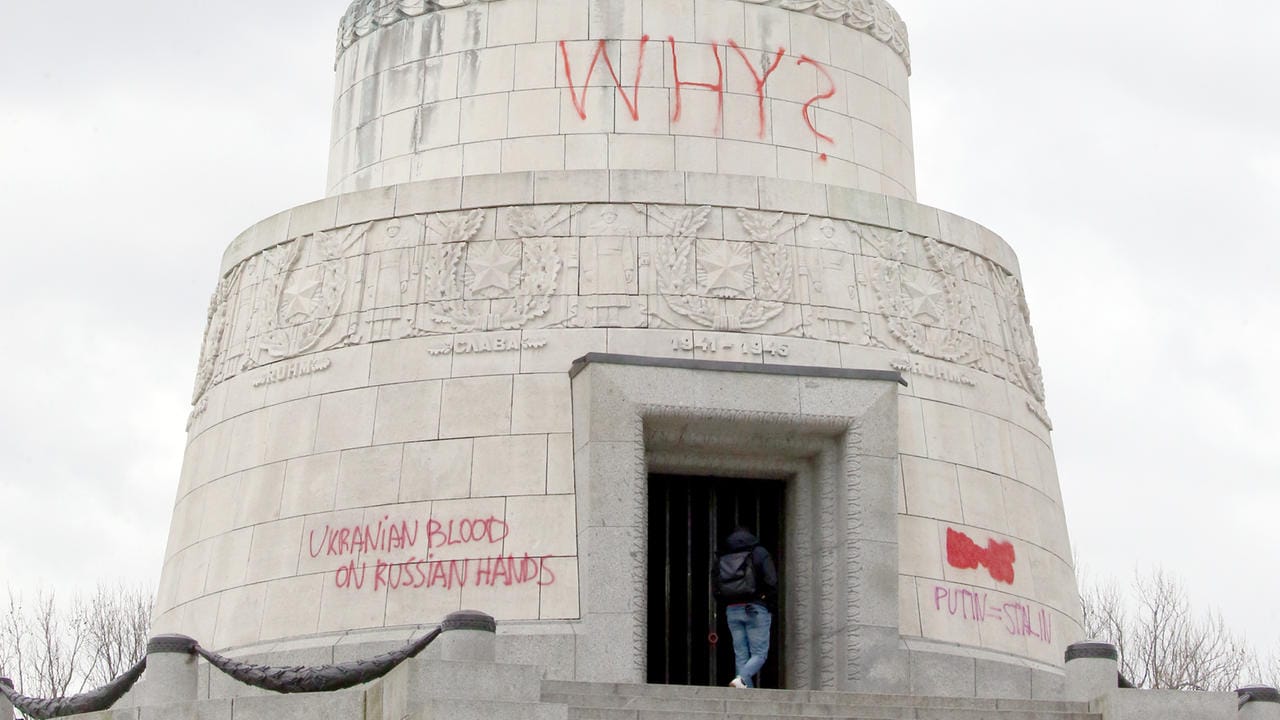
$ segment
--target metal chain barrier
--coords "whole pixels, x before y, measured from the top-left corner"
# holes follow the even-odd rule
[[[179,650],[196,654],[227,675],[246,685],[279,693],[320,693],[346,689],[381,678],[405,661],[418,655],[447,628],[440,626],[402,648],[369,659],[322,666],[266,666],[237,661],[208,650],[191,640]],[[107,710],[122,698],[141,677],[148,664],[145,657],[125,673],[104,687],[80,695],[48,699],[36,698],[20,694],[10,685],[0,681],[0,692],[18,711],[35,720],[42,720]],[[167,648],[172,652],[180,648]]]
[[[36,720],[44,720],[71,715],[96,712],[108,709],[129,691],[143,674],[147,664],[145,656],[128,671],[115,680],[95,690],[74,696],[48,699],[35,698],[20,694],[11,686],[0,682],[0,693],[18,710],[27,716]]]
[[[193,651],[223,673],[244,684],[279,693],[306,693],[329,692],[348,688],[380,678],[408,659],[416,656],[441,634],[442,629],[438,627],[431,632],[401,649],[383,654],[370,659],[323,666],[266,666],[240,662],[220,655],[197,645]]]

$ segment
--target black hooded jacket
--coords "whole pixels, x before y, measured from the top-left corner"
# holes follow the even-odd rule
[[[760,545],[758,539],[748,531],[740,529],[732,533],[725,541],[726,553],[739,552],[746,550],[752,550],[752,559],[761,592],[761,599],[771,611],[776,611],[776,603],[778,583],[777,571],[770,553]]]

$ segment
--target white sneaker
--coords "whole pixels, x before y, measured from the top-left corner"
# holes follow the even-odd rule
[[[746,689],[747,687],[744,683],[740,677],[736,676],[730,681],[729,686],[735,688]]]

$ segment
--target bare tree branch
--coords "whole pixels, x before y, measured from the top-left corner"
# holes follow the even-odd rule
[[[0,676],[10,677],[20,692],[35,697],[52,698],[72,695],[106,684],[126,671],[145,655],[151,615],[151,592],[137,587],[101,585],[91,596],[78,595],[62,602],[53,591],[37,589],[30,601],[10,587],[7,592],[7,605],[0,607]]]
[[[1131,604],[1115,583],[1081,582],[1085,629],[1089,636],[1115,644],[1120,656],[1119,671],[1137,687],[1167,689],[1211,691],[1232,691],[1257,675],[1263,664],[1244,639],[1231,631],[1218,611],[1196,612],[1182,584],[1162,570],[1157,569],[1146,574],[1135,574]],[[1272,658],[1271,667],[1280,669]]]

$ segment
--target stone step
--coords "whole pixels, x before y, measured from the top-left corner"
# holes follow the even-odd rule
[[[1007,707],[968,708],[948,706],[943,702],[935,707],[857,703],[828,704],[805,702],[783,702],[760,699],[719,700],[706,698],[664,698],[648,696],[576,696],[544,693],[544,702],[562,703],[570,707],[571,717],[585,720],[589,717],[599,720],[636,720],[640,717],[662,717],[697,716],[706,718],[723,716],[742,717],[831,718],[867,720],[941,720],[985,720],[998,718],[1010,720],[1084,720],[1093,716],[1082,709],[1073,711],[1028,707]]]
[[[436,699],[423,702],[408,719],[411,720],[568,720],[568,711],[565,705],[531,702],[517,702],[484,700]]]
[[[532,703],[539,701],[541,695],[542,669],[535,666],[481,662],[465,662],[415,658],[409,685],[409,698],[411,705],[434,699],[485,700]]]
[[[569,707],[567,720],[778,720],[783,717],[789,720],[830,720],[831,716],[821,715],[784,715],[765,713],[741,713],[693,712],[678,710],[654,710]],[[1050,713],[1016,710],[958,710],[942,708],[897,708],[901,713],[889,717],[914,720],[1102,720],[1102,715],[1087,713]],[[854,709],[854,714],[839,716],[843,720],[883,720],[887,716],[875,713],[875,708]]]
[[[931,696],[849,693],[822,691],[764,689],[745,690],[723,687],[610,683],[591,683],[567,681],[543,681],[543,700],[575,704],[581,698],[651,698],[698,703],[706,701],[800,704],[811,704],[816,706],[902,708],[930,708],[1063,713],[1088,713],[1087,704],[1044,700],[939,697]]]

